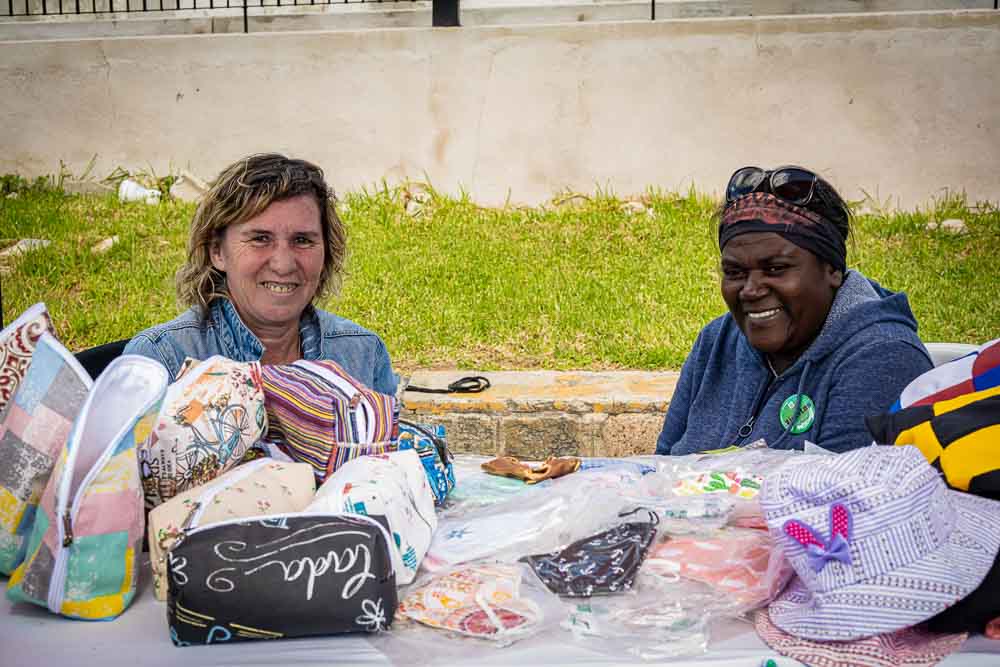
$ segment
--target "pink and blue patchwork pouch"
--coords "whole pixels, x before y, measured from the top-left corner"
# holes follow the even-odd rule
[[[109,620],[121,614],[135,596],[144,528],[143,497],[136,454],[137,446],[149,437],[168,383],[167,370],[159,363],[141,356],[127,355],[115,359],[94,383],[62,449],[42,496],[27,543],[26,558],[9,579],[7,593],[10,600],[31,602],[68,617],[91,620]]]
[[[62,447],[93,383],[74,356],[49,333],[43,333],[33,345],[33,359],[11,400],[0,416],[0,574],[9,575],[25,559],[26,537],[32,528],[38,503]]]

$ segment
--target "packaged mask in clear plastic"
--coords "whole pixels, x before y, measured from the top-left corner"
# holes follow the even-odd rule
[[[630,590],[634,579],[656,535],[656,529],[659,519],[655,513],[648,510],[649,521],[620,523],[612,528],[573,543],[558,552],[523,557],[522,561],[528,563],[551,591],[561,596],[578,597],[618,593]]]

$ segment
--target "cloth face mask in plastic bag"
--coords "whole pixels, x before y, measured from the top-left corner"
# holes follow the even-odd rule
[[[622,523],[610,529],[571,544],[559,552],[548,554],[528,556],[520,560],[528,563],[551,591],[562,596],[577,597],[616,593],[630,590],[634,579],[656,534],[658,518],[655,513],[649,511],[650,521]]]
[[[472,565],[436,578],[407,596],[398,607],[401,614],[426,625],[482,639],[501,640],[513,640],[532,633],[543,617],[542,609],[533,601],[521,595],[522,573],[520,566],[499,564]]]

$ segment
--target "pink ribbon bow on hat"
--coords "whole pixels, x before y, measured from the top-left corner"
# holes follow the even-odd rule
[[[830,538],[824,542],[816,530],[803,522],[793,519],[786,521],[783,526],[784,532],[795,541],[805,547],[809,565],[818,574],[830,561],[835,560],[849,566],[852,562],[849,546],[852,526],[852,516],[844,505],[837,503],[830,507]]]

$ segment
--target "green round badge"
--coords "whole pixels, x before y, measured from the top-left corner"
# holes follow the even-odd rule
[[[809,396],[802,394],[798,417],[795,423],[790,430],[792,434],[801,434],[808,430],[813,424],[815,420],[815,406],[812,400]],[[779,417],[782,427],[787,428],[791,421],[799,394],[792,394],[782,404],[780,410]]]

